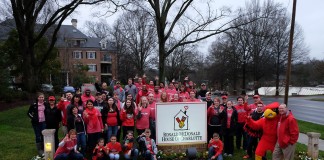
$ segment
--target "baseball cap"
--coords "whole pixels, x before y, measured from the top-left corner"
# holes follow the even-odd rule
[[[51,101],[51,100],[55,100],[55,97],[53,96],[49,96],[48,100]]]
[[[225,95],[221,96],[222,99],[226,99],[229,98]]]

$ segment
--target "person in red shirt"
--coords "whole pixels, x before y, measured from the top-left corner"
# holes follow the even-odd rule
[[[199,98],[198,100],[195,96],[196,96],[196,93],[194,91],[190,91],[190,98],[186,101],[189,102],[201,102]]]
[[[136,116],[136,128],[138,135],[142,134],[145,130],[145,129],[149,128],[149,119],[151,111],[151,110],[148,106],[148,100],[146,96],[142,97],[140,102],[135,112]]]
[[[244,98],[242,97],[238,97],[237,99],[238,105],[235,106],[236,112],[237,110],[238,118],[236,129],[236,147],[239,151],[239,149],[247,150],[247,133],[243,130],[248,114],[249,116],[249,112],[246,111],[244,105]],[[243,147],[241,149],[242,144],[242,138],[243,140]]]
[[[136,75],[135,80],[137,79],[137,82],[134,83],[138,91],[142,90],[142,86],[145,85],[146,85],[146,76],[145,73],[142,77],[141,79],[141,77],[137,77]]]
[[[183,85],[181,85],[180,88],[179,92],[179,96],[182,100],[182,101],[186,102],[190,97],[189,98],[189,93],[185,90],[185,86]]]
[[[142,96],[146,96],[147,97],[149,93],[147,89],[146,85],[142,85],[142,87],[140,88],[142,88],[138,93],[136,99],[136,104],[139,104],[140,101]]]
[[[75,130],[73,129],[71,129],[67,135],[65,137],[59,144],[59,146],[54,155],[54,160],[65,160],[70,159],[77,160],[81,160],[83,159],[83,155],[77,151],[77,134]]]
[[[154,92],[151,93],[154,95],[154,102],[160,102],[161,91],[160,93],[159,90],[159,86],[154,86]]]
[[[171,99],[170,102],[182,102],[182,98],[181,100],[178,93],[175,93]]]
[[[158,102],[165,103],[163,102],[168,102],[169,101],[168,97],[167,92],[163,91],[160,96],[160,101]]]
[[[64,135],[66,135],[68,133],[67,126],[67,121],[68,113],[67,115],[68,111],[67,108],[70,103],[72,99],[73,95],[71,92],[67,92],[61,97],[60,101],[57,106],[58,109],[61,110],[62,118],[62,130]]]
[[[125,137],[128,130],[129,131],[133,131],[134,133],[135,119],[135,108],[134,104],[131,99],[127,99],[125,103],[121,112],[120,117],[120,118],[122,122],[123,137]]]
[[[215,133],[214,132],[212,140],[211,138],[208,145],[209,151],[208,149],[208,154],[209,160],[223,160],[222,152],[223,150],[223,144],[218,133]]]
[[[109,144],[108,142],[106,146],[109,151],[109,156],[110,160],[118,160],[120,157],[119,152],[123,151],[122,150],[121,145],[118,141],[117,143],[117,137],[114,135],[112,135],[110,139],[110,140]]]
[[[104,160],[108,159],[107,152],[108,154],[108,150],[107,148],[104,144],[104,141],[106,141],[102,138],[101,137],[98,141],[98,143],[93,151],[93,153],[92,160]]]
[[[255,110],[256,110],[257,107],[259,102],[262,102],[259,95],[254,95],[253,98],[254,103],[248,105],[248,100],[249,98],[247,94],[245,97],[245,102],[244,107],[245,107],[244,109],[250,114]]]
[[[173,95],[177,93],[177,92],[175,88],[173,83],[171,82],[168,87],[168,89],[166,89],[167,94],[169,99],[170,99],[174,96]]]
[[[86,125],[86,129],[88,137],[88,145],[91,152],[95,147],[101,134],[104,130],[103,124],[102,121],[102,116],[100,112],[96,109],[94,108],[92,100],[87,100],[86,103],[86,108],[84,112],[83,113],[83,118]]]
[[[154,101],[154,96],[151,92],[148,97],[148,108],[150,108],[150,118],[149,116],[150,123],[149,127],[151,130],[152,134],[152,138],[155,139],[156,137],[155,138],[156,132],[156,126],[155,121],[156,115],[155,110],[156,112],[156,103]]]
[[[108,104],[107,107],[103,108],[102,113],[101,111],[102,116],[102,120],[104,125],[107,130],[107,140],[109,140],[112,135],[117,135],[117,133],[120,128],[122,122],[121,122],[120,118],[120,114],[117,106],[113,98],[111,96],[108,100]]]

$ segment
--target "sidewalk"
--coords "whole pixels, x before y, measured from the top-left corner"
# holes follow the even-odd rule
[[[308,143],[308,136],[307,135],[303,133],[299,133],[299,135],[298,142],[306,145],[307,147]],[[320,139],[319,140],[319,150],[324,151],[324,140]]]

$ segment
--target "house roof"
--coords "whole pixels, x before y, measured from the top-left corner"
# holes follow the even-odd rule
[[[0,41],[8,39],[9,35],[9,32],[14,29],[15,29],[15,27],[16,25],[14,20],[12,19],[6,19],[6,20],[0,23]]]
[[[101,48],[100,42],[104,41],[100,38],[93,38],[89,37],[76,28],[72,25],[61,25],[58,35],[56,43],[56,47],[66,47],[67,45],[66,40],[71,39],[81,40],[85,40],[85,42],[80,48]],[[16,25],[14,19],[8,19],[0,23],[0,41],[8,39],[9,33],[13,28],[14,30]],[[115,42],[111,42],[107,41],[107,45],[105,49],[102,50],[112,51],[116,51],[117,49],[115,44],[117,44]]]

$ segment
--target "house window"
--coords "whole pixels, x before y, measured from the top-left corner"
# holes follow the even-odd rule
[[[88,72],[96,72],[97,71],[97,67],[96,64],[88,64],[88,68],[89,68]]]
[[[96,59],[96,52],[92,51],[88,51],[87,54],[87,59]]]
[[[73,55],[72,55],[74,59],[82,59],[82,52],[80,51],[73,51]]]

